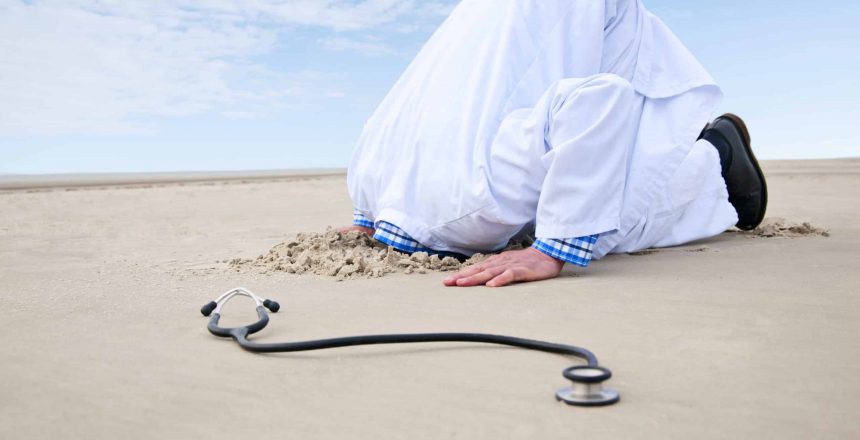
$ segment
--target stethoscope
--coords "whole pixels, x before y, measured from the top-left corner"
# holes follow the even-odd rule
[[[276,314],[281,306],[275,301],[261,298],[249,290],[239,287],[226,292],[213,301],[203,306],[200,312],[205,316],[210,316],[208,330],[215,336],[234,339],[243,349],[256,353],[293,352],[362,345],[408,343],[445,342],[469,342],[497,344],[578,357],[586,361],[586,365],[568,367],[562,372],[563,376],[572,382],[571,386],[560,389],[556,394],[556,399],[575,406],[605,406],[618,402],[620,397],[617,391],[603,387],[603,382],[607,381],[612,375],[609,369],[599,366],[596,356],[587,349],[570,345],[553,343],[507,336],[475,333],[437,333],[368,335],[283,343],[259,343],[248,340],[248,336],[264,329],[270,320],[266,309]],[[219,327],[219,322],[223,306],[236,296],[245,296],[254,300],[259,320],[254,323],[246,326],[230,328]]]

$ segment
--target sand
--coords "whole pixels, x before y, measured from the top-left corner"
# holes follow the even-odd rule
[[[301,233],[289,241],[276,245],[265,255],[261,255],[254,259],[235,258],[229,262],[230,268],[240,271],[244,269],[256,270],[260,273],[283,272],[294,274],[309,274],[333,276],[340,280],[359,277],[376,278],[399,271],[408,274],[415,272],[424,274],[429,270],[442,271],[459,270],[462,265],[458,260],[449,256],[443,258],[423,252],[407,255],[374,240],[365,233],[356,231],[341,233],[330,228],[324,233]]]
[[[401,272],[405,274],[425,274],[429,271],[442,272],[458,271],[486,259],[488,255],[478,253],[463,261],[447,256],[430,255],[426,252],[418,252],[408,255],[375,240],[363,232],[353,231],[342,233],[330,226],[324,233],[301,233],[271,248],[267,254],[263,254],[254,259],[235,258],[228,261],[228,269],[236,272],[249,271],[265,274],[276,272],[284,272],[292,274],[307,274],[333,276],[339,281],[360,278],[378,278],[389,274]],[[525,244],[521,241],[512,241],[504,250],[522,249]]]
[[[255,271],[263,275],[278,272],[332,276],[338,281],[361,278],[378,278],[393,273],[414,274],[425,274],[429,271],[442,272],[458,271],[485,260],[489,255],[478,253],[463,261],[447,256],[430,255],[426,252],[418,252],[408,255],[375,240],[360,231],[338,232],[335,227],[329,226],[324,233],[312,232],[300,233],[286,241],[276,245],[267,252],[253,259],[234,258],[223,263],[229,263],[227,271]],[[808,222],[793,223],[782,218],[765,218],[760,226],[751,231],[730,231],[754,238],[793,238],[811,236],[829,237],[829,232],[825,229],[814,226]],[[503,250],[522,249],[527,243],[520,241],[513,241]],[[656,248],[629,253],[637,256],[648,255],[660,251]],[[706,247],[686,250],[694,252],[708,251]]]
[[[440,285],[445,273],[396,270],[380,278],[351,277],[340,283],[332,276],[232,268],[230,259],[252,260],[303,232],[325,232],[326,226],[348,224],[352,215],[343,175],[172,183],[169,179],[126,186],[107,179],[88,187],[77,187],[74,177],[37,189],[26,187],[0,192],[0,303],[4,328],[0,367],[0,439],[275,438],[434,439],[443,438],[588,439],[860,438],[860,381],[854,367],[860,364],[860,202],[860,160],[765,162],[771,190],[769,217],[823,229],[831,236],[763,237],[735,232],[675,248],[608,257],[585,269],[567,267],[559,279],[498,289],[450,289]],[[566,385],[560,371],[576,361],[562,357],[507,348],[453,344],[345,348],[313,353],[255,356],[209,334],[198,308],[222,292],[242,285],[283,305],[256,341],[281,341],[387,332],[466,331],[497,333],[582,345],[591,349],[615,373],[609,385],[619,390],[623,401],[610,409],[572,409],[554,402],[554,389]],[[239,325],[255,318],[250,302],[239,298],[224,310],[223,325]]]
[[[817,236],[829,237],[830,235],[827,229],[817,227],[808,222],[798,223],[793,223],[781,218],[765,218],[761,225],[751,232],[750,236],[763,238],[784,237],[794,238],[798,237]]]

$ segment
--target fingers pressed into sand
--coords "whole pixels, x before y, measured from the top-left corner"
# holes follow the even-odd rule
[[[484,269],[479,265],[474,265],[462,270],[445,278],[442,282],[447,286],[455,286],[458,280],[475,274],[480,272]]]
[[[486,282],[486,286],[491,287],[502,287],[510,284],[517,281],[524,281],[525,279],[518,278],[518,271],[513,268],[507,268],[501,273],[497,276]]]
[[[517,282],[537,281],[557,277],[565,263],[532,248],[520,250],[508,251],[494,256],[483,262],[464,270],[445,279],[443,283],[447,286],[472,286],[485,284],[489,287],[501,287]]]
[[[463,278],[461,278],[456,281],[456,285],[462,287],[467,287],[485,284],[488,281],[494,278],[505,271],[506,267],[497,266],[497,267],[488,268],[476,274]]]
[[[494,260],[494,257],[479,263],[468,267],[444,279],[443,282],[446,286],[452,286],[456,285],[458,280],[474,275],[499,264],[498,260]]]

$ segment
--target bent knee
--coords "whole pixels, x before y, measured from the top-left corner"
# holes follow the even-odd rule
[[[557,91],[559,95],[570,98],[574,97],[579,94],[583,94],[600,93],[613,98],[622,100],[631,99],[635,96],[635,90],[632,84],[626,79],[618,75],[611,73],[603,73],[584,78],[572,78],[559,80],[557,84]]]
[[[626,79],[616,74],[610,73],[604,73],[595,75],[588,79],[588,85],[594,87],[608,88],[619,92],[620,93],[631,94],[635,92],[633,85]]]

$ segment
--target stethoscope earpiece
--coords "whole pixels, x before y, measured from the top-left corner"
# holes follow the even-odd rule
[[[214,301],[209,301],[207,304],[200,308],[200,313],[204,314],[203,315],[203,316],[207,316],[211,315],[213,310],[215,310],[215,307],[218,307],[218,303]]]
[[[272,300],[266,299],[263,301],[263,305],[273,313],[277,313],[278,312],[280,308],[280,304],[277,302]]]
[[[210,316],[213,311],[214,311],[218,304],[214,301],[211,301],[203,306],[200,310],[201,314],[206,317]]]
[[[226,292],[217,298],[217,299],[206,304],[200,309],[201,314],[206,317],[210,316],[213,312],[218,313],[221,307],[234,297],[238,295],[250,298],[255,302],[258,307],[263,306],[273,313],[277,313],[280,309],[280,305],[278,302],[268,299],[263,299],[247,289],[240,287]]]

